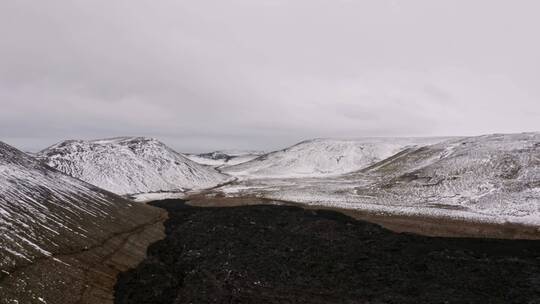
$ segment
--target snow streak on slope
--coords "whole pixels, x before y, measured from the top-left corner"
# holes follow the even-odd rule
[[[309,177],[337,175],[358,170],[390,156],[408,147],[430,144],[442,140],[435,138],[368,138],[359,140],[318,139],[305,141],[285,149],[263,155],[251,161],[234,166],[224,168],[223,172],[238,176],[279,178],[292,177]]]
[[[22,152],[0,142],[0,281],[12,268],[33,262],[37,259],[63,252],[91,247],[118,232],[130,229],[157,215],[152,208],[142,205],[138,206],[115,195],[68,176],[51,168]]]
[[[211,187],[226,181],[228,177],[207,166],[196,163],[176,152],[157,140],[137,137],[133,138],[122,138],[88,141],[65,141],[40,152],[37,156],[50,166],[70,175],[102,188],[120,195],[156,192],[172,192]]]
[[[222,167],[235,165],[249,161],[254,159],[264,154],[263,152],[255,151],[215,151],[215,152],[199,154],[185,154],[186,157],[195,162],[206,165],[217,167]]]

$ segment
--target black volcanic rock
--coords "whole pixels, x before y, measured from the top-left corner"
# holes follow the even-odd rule
[[[135,269],[124,273],[118,279],[115,302],[119,304],[136,303],[540,303],[540,242],[534,241],[434,238],[391,232],[373,224],[355,220],[338,213],[327,211],[307,211],[299,208],[279,206],[252,206],[221,208],[200,208],[185,206],[181,200],[164,200],[152,204],[167,209],[170,217],[166,224],[167,238],[152,245],[148,252],[148,258]]]

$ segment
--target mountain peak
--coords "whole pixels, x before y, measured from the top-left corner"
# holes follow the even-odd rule
[[[37,157],[50,166],[70,175],[115,193],[123,195],[156,192],[181,192],[190,189],[199,189],[213,186],[226,181],[228,177],[218,172],[214,169],[194,162],[155,139],[144,137],[116,137],[118,138],[99,139],[88,141],[65,141],[39,152]]]

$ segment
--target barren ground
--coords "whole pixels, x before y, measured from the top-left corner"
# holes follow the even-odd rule
[[[182,200],[165,200],[151,203],[168,211],[169,217],[165,224],[167,237],[149,247],[148,256],[137,268],[120,274],[117,285],[115,303],[374,303],[540,303],[540,242],[528,240],[505,240],[470,238],[452,238],[430,237],[393,232],[374,224],[352,218],[331,210],[310,210],[289,206],[254,205],[245,199],[244,206],[224,208],[187,206]]]

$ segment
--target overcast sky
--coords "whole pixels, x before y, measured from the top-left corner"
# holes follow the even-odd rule
[[[232,148],[272,149],[286,146],[306,138],[324,137],[470,135],[486,133],[540,131],[540,1],[452,0],[399,1],[371,0],[197,0],[189,1],[145,0],[80,0],[48,1],[0,0],[0,140],[26,150],[38,150],[63,139],[82,139],[134,135],[157,137],[178,150],[192,152]]]

